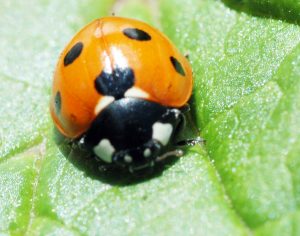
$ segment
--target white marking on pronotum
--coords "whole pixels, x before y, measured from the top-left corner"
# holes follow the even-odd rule
[[[125,162],[130,163],[132,162],[132,157],[130,155],[126,154],[124,157]]]
[[[96,115],[111,103],[116,99],[112,96],[105,96],[101,98],[100,98],[96,106],[95,107],[94,112]]]
[[[152,138],[159,141],[164,145],[165,145],[169,142],[173,129],[172,125],[168,123],[164,123],[166,124],[159,122],[157,122],[153,124],[152,128],[153,132],[152,134]]]
[[[115,151],[115,149],[112,145],[108,139],[102,139],[98,144],[98,145],[93,148],[94,153],[100,158],[104,161],[110,163],[112,162],[112,156]]]
[[[151,150],[148,148],[146,148],[143,153],[144,157],[150,157],[151,155]]]
[[[129,89],[125,92],[124,96],[127,97],[143,98],[149,98],[149,94],[143,90],[137,87],[133,87]]]

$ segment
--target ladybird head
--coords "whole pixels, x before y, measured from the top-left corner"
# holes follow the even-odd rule
[[[84,141],[86,145],[97,157],[105,162],[115,164],[121,167],[127,167],[131,171],[142,169],[153,165],[169,152],[173,149],[175,135],[177,134],[181,125],[184,120],[183,114],[177,109],[166,107],[157,103],[135,98],[123,98],[113,102],[103,110],[96,118],[90,128],[85,135]]]

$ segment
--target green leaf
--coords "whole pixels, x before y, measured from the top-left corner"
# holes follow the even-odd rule
[[[299,20],[300,6],[296,1],[258,0],[252,1],[220,0],[166,0],[150,1],[128,0],[124,1],[102,0],[61,1],[57,0],[32,0],[24,1],[12,0],[0,2],[0,105],[0,235],[234,235],[299,235],[300,175],[300,92],[300,33]],[[94,18],[113,14],[137,18],[150,23],[165,32],[183,52],[188,52],[194,72],[195,85],[191,104],[193,116],[188,123],[190,129],[195,126],[201,130],[200,135],[206,139],[205,145],[186,148],[184,157],[171,161],[151,177],[139,179],[122,173],[114,174],[103,174],[95,169],[94,161],[87,158],[85,154],[63,143],[58,144],[48,112],[48,103],[51,87],[52,74],[60,52],[75,32]]]
[[[228,6],[233,8],[237,10],[242,10],[247,12],[253,14],[263,17],[270,17],[292,22],[293,23],[300,23],[300,1],[288,0],[241,0],[223,0]]]

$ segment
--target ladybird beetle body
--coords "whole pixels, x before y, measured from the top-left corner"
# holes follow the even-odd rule
[[[172,149],[172,141],[184,119],[180,108],[185,105],[191,95],[193,81],[191,68],[189,63],[163,34],[145,23],[132,19],[117,17],[105,17],[94,21],[85,27],[72,39],[63,52],[58,62],[55,73],[50,108],[52,117],[57,128],[62,134],[71,139],[77,139],[81,137],[85,146],[98,157],[105,162],[128,167],[131,171],[152,165],[163,155]]]

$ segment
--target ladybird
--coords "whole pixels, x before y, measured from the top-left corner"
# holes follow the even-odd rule
[[[187,104],[192,92],[193,83],[191,67],[186,57],[182,55],[167,37],[158,30],[143,22],[133,19],[112,16],[95,20],[80,30],[68,44],[60,56],[55,70],[50,107],[51,115],[56,127],[61,134],[75,142],[79,142],[91,153],[99,159],[106,163],[128,169],[132,172],[152,166],[166,157],[175,154],[175,137],[180,131],[185,118],[182,108]]]

